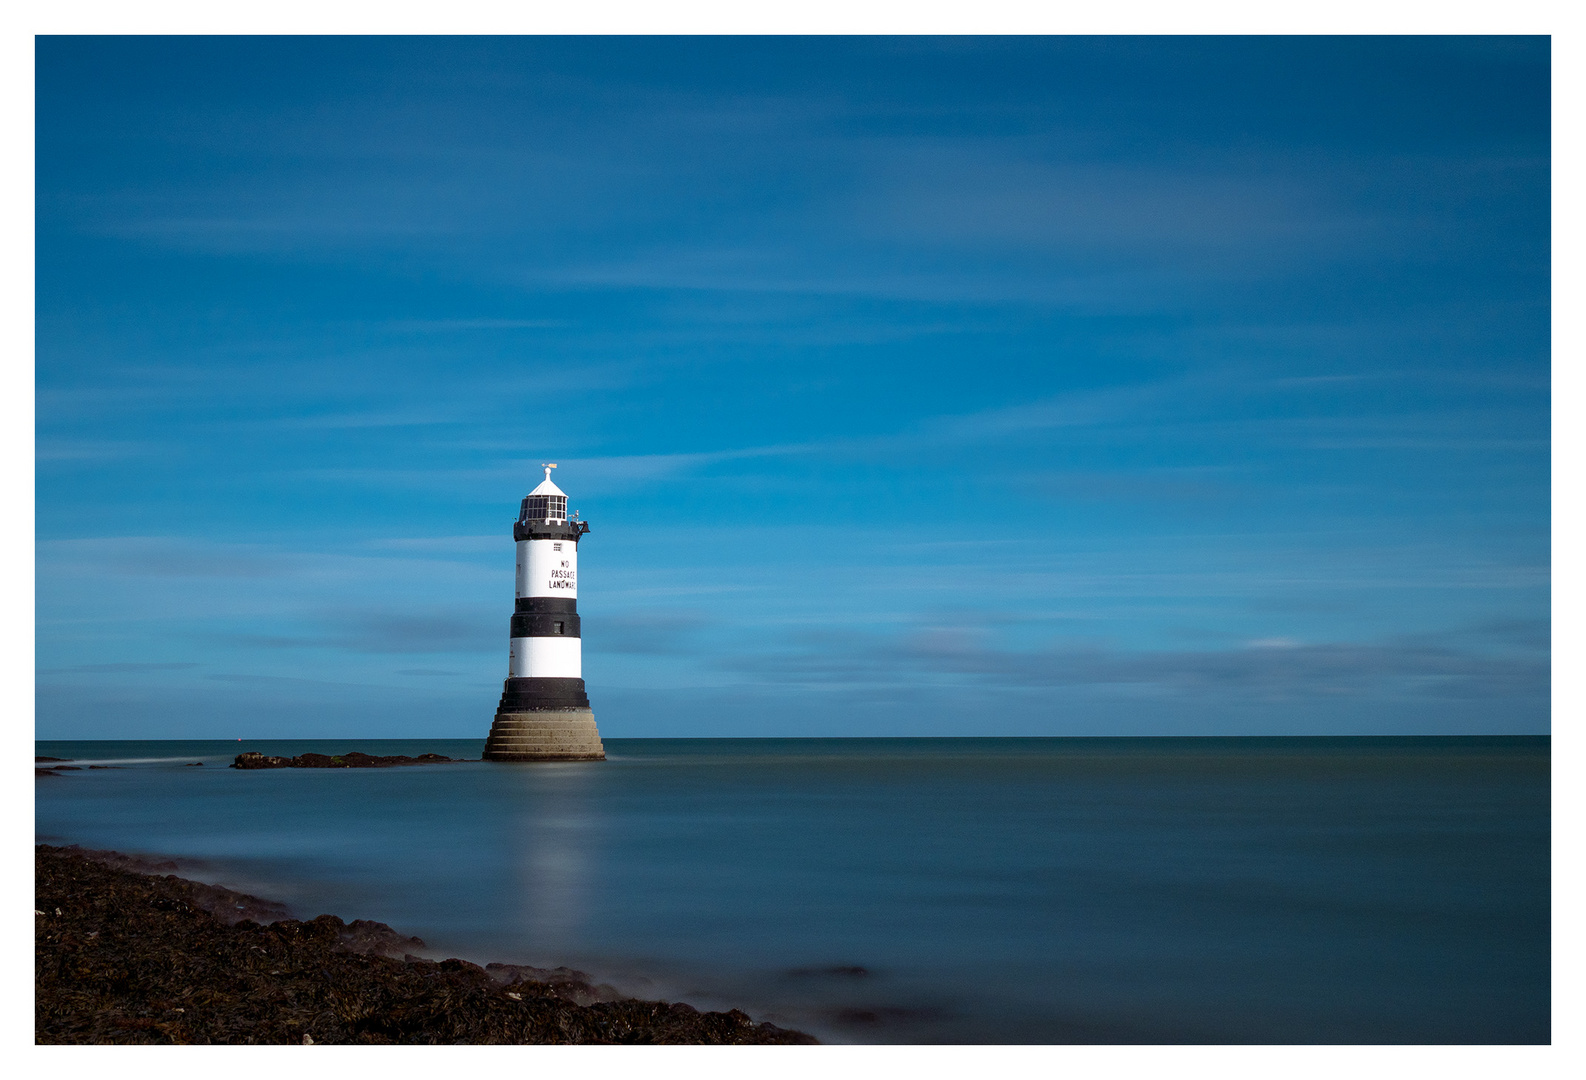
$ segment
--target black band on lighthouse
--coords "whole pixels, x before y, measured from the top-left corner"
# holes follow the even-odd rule
[[[514,524],[513,536],[516,541],[546,539],[577,542],[580,537],[589,531],[588,523],[581,521],[565,521],[521,520]]]
[[[590,707],[583,678],[507,678],[497,713],[542,710],[558,710]]]
[[[576,638],[581,636],[579,615],[572,613],[535,613],[512,615],[510,627],[510,637],[514,638],[563,636]]]
[[[576,614],[576,600],[562,597],[518,597],[515,604],[515,613],[563,614],[570,615]]]

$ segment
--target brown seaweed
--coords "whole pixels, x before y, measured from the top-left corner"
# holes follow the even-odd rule
[[[281,918],[266,925],[237,915],[279,910],[278,905],[170,875],[154,876],[100,861],[109,854],[39,845],[36,849],[36,1041],[40,1043],[695,1043],[811,1043],[811,1036],[754,1021],[740,1011],[702,1013],[685,1004],[629,999],[573,970],[490,965],[490,971],[458,958],[435,962],[411,954],[424,944],[381,924],[322,915],[307,922]]]

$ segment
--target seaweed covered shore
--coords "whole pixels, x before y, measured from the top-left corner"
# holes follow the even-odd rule
[[[619,998],[609,987],[595,987],[579,972],[420,959],[410,952],[425,946],[379,923],[322,916],[306,922],[287,918],[281,905],[158,872],[176,867],[116,854],[36,846],[36,1041],[40,1043],[692,1043],[813,1043],[811,1036],[753,1021],[740,1011],[701,1013],[685,1004]]]

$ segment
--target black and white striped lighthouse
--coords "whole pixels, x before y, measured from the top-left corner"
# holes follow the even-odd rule
[[[547,464],[544,481],[523,499],[513,533],[516,544],[516,601],[511,623],[508,675],[483,756],[496,761],[567,760],[603,760],[605,756],[581,674],[581,629],[577,606],[577,552],[580,538],[590,530],[587,523],[568,516],[566,495],[549,479],[556,464]]]

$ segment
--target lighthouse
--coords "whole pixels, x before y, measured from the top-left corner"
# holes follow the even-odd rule
[[[550,479],[556,464],[546,464],[544,481],[523,499],[513,533],[516,546],[516,601],[511,619],[508,675],[483,756],[488,761],[604,760],[605,754],[581,674],[581,631],[577,605],[579,540],[590,531],[587,523],[568,516],[566,495]]]

